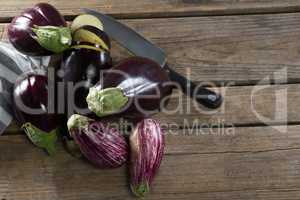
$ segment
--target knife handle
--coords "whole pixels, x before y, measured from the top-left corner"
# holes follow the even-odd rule
[[[195,83],[171,69],[166,65],[166,69],[168,70],[171,81],[178,83],[180,85],[183,92],[184,93],[204,106],[211,109],[215,109],[221,106],[223,99],[221,95],[214,92],[206,88],[197,86]]]

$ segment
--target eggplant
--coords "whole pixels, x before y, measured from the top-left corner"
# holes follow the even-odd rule
[[[101,21],[96,17],[92,15],[88,14],[83,14],[78,16],[73,20],[73,21],[71,25],[71,29],[72,33],[83,26],[88,25],[95,27],[103,31],[103,25]]]
[[[57,139],[57,135],[59,130],[59,117],[55,114],[55,110],[51,113],[48,107],[48,80],[47,76],[40,74],[33,73],[29,73],[22,76],[18,78],[14,86],[13,99],[14,105],[14,109],[17,121],[25,132],[26,134],[32,142],[32,143],[41,148],[44,148],[52,156],[55,152],[55,144]]]
[[[106,69],[111,68],[112,64],[112,60],[109,52],[105,51],[101,52],[83,48],[78,49],[74,49],[70,50],[64,52],[62,61],[60,69],[58,71],[61,73],[57,73],[62,77],[58,78],[63,81],[65,86],[65,94],[68,94],[66,97],[68,102],[71,106],[70,102],[74,100],[75,106],[84,112],[88,109],[87,105],[86,100],[90,87],[94,86],[99,80],[100,75],[100,71]],[[75,84],[80,84],[81,87],[78,87],[74,93],[74,97],[67,93],[68,85],[72,84],[75,87],[80,86]],[[68,110],[68,112],[73,112],[73,110]]]
[[[131,159],[130,166],[130,173],[131,189],[134,194],[139,197],[144,197],[146,193],[148,193],[152,184],[154,178],[157,173],[161,163],[164,154],[165,140],[164,133],[160,125],[156,120],[150,119],[144,119],[138,123],[132,135],[130,135],[130,155]]]
[[[105,74],[104,78],[93,87],[90,90],[86,100],[90,110],[100,117],[111,115],[120,114],[122,117],[134,120],[147,117],[159,111],[161,107],[166,105],[171,94],[172,90],[168,74],[155,62],[149,59],[140,57],[132,57],[123,61],[118,65],[114,67]]]
[[[66,22],[62,16],[52,5],[45,3],[40,3],[31,8],[27,9],[18,16],[16,16],[8,26],[8,38],[15,48],[24,54],[34,56],[49,55],[60,52],[67,48],[71,43],[71,33],[69,29]]]
[[[106,51],[109,51],[111,47],[110,39],[109,38],[107,34],[101,30],[93,26],[87,25],[85,25],[73,32],[73,42],[77,45],[81,45],[85,43],[89,43],[93,45]]]
[[[68,126],[69,132],[79,147],[83,155],[92,163],[96,166],[100,168],[116,168],[121,166],[127,161],[128,157],[128,145],[125,139],[115,128],[111,128],[104,124],[99,121],[96,121],[87,117],[76,114],[72,115],[68,121]]]

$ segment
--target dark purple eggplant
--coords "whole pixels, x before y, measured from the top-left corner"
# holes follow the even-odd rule
[[[51,5],[46,3],[40,3],[31,8],[27,9],[20,15],[15,17],[12,21],[8,27],[8,37],[13,46],[21,52],[28,55],[32,55],[37,56],[54,54],[51,52],[61,51],[66,48],[70,45],[71,39],[70,31],[67,27],[66,22],[59,12]]]
[[[97,116],[101,117],[114,114],[119,114],[126,118],[137,119],[149,116],[159,111],[161,107],[166,105],[168,97],[171,93],[172,89],[168,75],[157,63],[149,59],[140,57],[132,57],[123,61],[118,65],[107,72],[102,80],[98,84],[91,88],[87,100],[88,105],[90,110],[94,112]]]
[[[116,168],[121,166],[127,161],[128,157],[128,145],[125,139],[115,128],[111,128],[108,126],[98,121],[76,114],[72,115],[68,122],[68,126],[69,132],[79,147],[82,153],[89,161],[95,165],[100,168]]]
[[[80,45],[85,43],[89,43],[93,45],[94,46],[98,46],[98,48],[100,48],[106,51],[109,51],[111,47],[110,39],[109,38],[107,34],[101,30],[93,26],[87,25],[85,25],[76,30],[73,34],[73,41],[76,45]]]
[[[77,49],[69,50],[64,52],[60,70],[59,71],[60,78],[64,83],[66,91],[65,94],[67,94],[66,98],[68,103],[71,103],[71,101],[74,101],[75,106],[80,109],[84,109],[88,110],[86,99],[90,87],[94,86],[99,80],[100,75],[100,71],[106,69],[111,68],[112,64],[112,60],[110,56],[110,53],[105,51],[102,52],[81,48]],[[67,90],[69,85],[73,85],[73,88],[79,87],[74,91],[74,96],[68,94]],[[73,112],[73,109],[68,111]]]
[[[38,147],[46,149],[49,154],[53,155],[55,151],[55,143],[57,139],[57,135],[59,127],[59,117],[55,114],[54,110],[52,114],[48,108],[48,80],[47,76],[38,74],[25,74],[16,81],[13,94],[14,106],[17,121],[22,127],[25,132],[31,141]]]
[[[131,151],[130,158],[131,156],[130,170],[131,182],[130,186],[134,194],[139,197],[144,197],[149,191],[154,178],[160,166],[164,153],[165,140],[163,131],[159,123],[152,119],[145,119],[138,123],[133,133],[130,137],[130,147]]]

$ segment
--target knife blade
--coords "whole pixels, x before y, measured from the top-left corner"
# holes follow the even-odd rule
[[[109,16],[93,10],[87,8],[83,8],[82,11],[86,13],[97,17],[103,23],[104,27],[104,31],[111,37],[128,50],[138,56],[145,57],[155,61],[168,71],[171,81],[178,83],[181,87],[182,91],[189,96],[208,108],[214,109],[219,107],[222,103],[223,99],[221,95],[217,94],[213,91],[207,89],[203,87],[199,87],[194,83],[170,68],[168,66],[165,52],[160,48],[156,46],[148,40],[129,27],[119,22],[113,18]]]
[[[88,14],[94,15],[100,19],[104,26],[105,32],[111,37],[131,52],[138,56],[149,58],[155,61],[163,67],[166,63],[166,55],[164,51],[160,48],[156,46],[148,40],[130,28],[119,22],[113,18],[107,15],[98,12],[91,9],[83,8],[82,11]],[[136,34],[132,34],[133,31]]]

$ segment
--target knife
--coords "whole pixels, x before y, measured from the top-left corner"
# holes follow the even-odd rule
[[[221,95],[214,92],[203,87],[198,87],[195,83],[168,67],[167,63],[166,54],[161,48],[157,47],[149,41],[135,31],[111,17],[107,15],[98,12],[91,9],[83,8],[82,11],[88,14],[94,15],[96,17],[102,22],[104,26],[105,32],[120,44],[131,52],[138,56],[145,57],[151,59],[155,61],[168,71],[171,81],[178,83],[180,85],[183,92],[201,104],[208,108],[214,109],[219,107],[222,103],[223,99]]]

